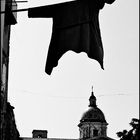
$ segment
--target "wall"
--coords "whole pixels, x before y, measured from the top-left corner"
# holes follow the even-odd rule
[[[11,25],[17,24],[16,23],[16,19],[11,10],[12,8],[13,2],[14,4],[14,9],[16,4],[14,0],[1,0],[1,11],[5,11],[5,13],[2,13],[0,14],[1,18],[1,31],[1,43],[0,47],[1,57],[1,85],[0,104],[0,116],[1,120],[0,127],[0,140],[16,140],[19,138],[19,134],[15,123],[15,118],[12,106],[8,103],[7,99],[8,95],[8,78],[9,60],[9,52],[10,46],[9,48],[10,35],[10,31]],[[11,133],[13,135],[8,135]]]

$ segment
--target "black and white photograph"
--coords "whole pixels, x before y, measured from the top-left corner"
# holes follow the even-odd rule
[[[3,140],[139,140],[139,56],[139,0],[1,0],[1,25],[1,94],[0,101],[1,107],[0,139]]]

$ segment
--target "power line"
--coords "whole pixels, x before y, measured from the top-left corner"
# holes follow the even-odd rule
[[[59,95],[61,96],[51,95],[50,94],[46,96],[49,98],[62,99],[87,99],[87,97],[82,97],[78,96],[80,97],[76,96],[78,97],[74,96],[63,96]],[[45,92],[37,92],[26,90],[20,89],[18,89],[15,91],[29,94],[35,95],[39,95],[46,94]],[[116,93],[118,94],[107,94],[95,95],[99,98],[100,97],[115,96],[132,96],[132,94]]]

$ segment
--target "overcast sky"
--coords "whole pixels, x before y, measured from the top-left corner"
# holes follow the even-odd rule
[[[47,75],[44,70],[45,68],[46,59],[52,31],[52,18],[28,18],[27,12],[18,12],[17,19],[17,24],[12,26],[10,42],[10,58],[9,81],[9,92],[8,99],[15,108],[14,109],[17,127],[22,137],[32,137],[32,129],[39,129],[48,130],[48,137],[55,138],[79,138],[78,124],[82,115],[88,108],[88,100],[91,94],[91,87],[93,86],[94,93],[97,98],[97,106],[104,112],[107,122],[109,123],[108,128],[108,136],[116,139],[116,132],[125,129],[130,129],[129,123],[133,117],[138,118],[139,114],[139,59],[139,35],[138,10],[139,0],[117,0],[111,5],[106,5],[100,12],[100,26],[104,50],[104,64],[105,70],[102,70],[98,62],[92,59],[88,58],[86,54],[84,53],[77,54],[71,51],[67,52],[60,58],[58,66],[53,69],[51,76]],[[28,3],[18,4],[18,9],[51,4],[67,1],[65,0],[28,0]]]

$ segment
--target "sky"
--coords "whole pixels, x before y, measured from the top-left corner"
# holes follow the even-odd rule
[[[48,138],[79,138],[79,132],[78,125],[82,115],[88,108],[89,102],[88,100],[91,94],[92,88],[97,99],[97,105],[102,110],[109,125],[107,131],[108,136],[117,140],[116,132],[126,129],[130,129],[129,123],[132,118],[139,118],[139,38],[139,21],[138,16],[139,4],[139,0],[117,0],[111,5],[106,5],[100,12],[99,20],[104,51],[104,66],[105,70],[101,70],[99,63],[95,60],[88,58],[86,53],[77,54],[71,51],[69,51],[60,58],[58,66],[54,68],[51,75],[47,75],[44,70],[52,31],[52,18],[28,18],[27,12],[18,12],[17,17],[17,24],[11,26],[10,49],[9,74],[8,101],[15,107],[14,111],[16,120],[16,124],[21,137],[32,137],[32,133],[33,129],[48,130]],[[18,4],[18,9],[53,4],[62,2],[66,2],[66,0],[28,0],[28,2]]]

